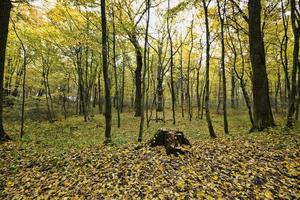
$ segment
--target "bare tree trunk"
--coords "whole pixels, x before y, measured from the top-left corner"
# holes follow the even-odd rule
[[[290,99],[291,91],[290,86],[290,82],[288,68],[289,63],[288,62],[287,47],[288,49],[288,19],[286,16],[287,6],[285,6],[283,0],[280,0],[281,4],[281,14],[284,30],[284,35],[281,41],[280,42],[280,57],[284,72],[285,78],[285,86],[288,98],[289,99]]]
[[[129,38],[135,49],[136,59],[136,63],[137,65],[135,71],[135,115],[133,116],[138,117],[142,116],[141,115],[142,93],[142,70],[143,64],[142,49],[140,45],[136,35],[135,36],[135,33],[129,35]]]
[[[189,120],[190,122],[192,118],[191,103],[190,86],[190,71],[191,59],[191,55],[193,48],[194,37],[193,36],[193,31],[194,19],[192,19],[191,26],[190,35],[191,33],[191,45],[188,56],[188,60],[187,73],[187,98],[189,118]]]
[[[210,74],[209,70],[210,66],[210,34],[209,25],[208,12],[208,8],[210,1],[207,3],[206,4],[206,0],[202,0],[204,10],[205,18],[206,36],[206,80],[205,99],[205,103],[206,119],[208,127],[210,137],[212,138],[216,138],[217,137],[214,130],[211,119],[210,115],[209,106],[209,98],[210,92],[209,94],[210,81],[209,74]]]
[[[170,43],[170,66],[171,72],[170,70],[171,80],[171,89],[172,105],[173,122],[174,125],[176,123],[175,110],[175,95],[174,88],[173,71],[173,44],[171,35],[170,18],[169,13],[168,11],[167,22],[167,26],[168,36]],[[170,10],[170,0],[168,0],[168,10]]]
[[[9,22],[10,17],[10,13],[12,6],[10,0],[2,0],[0,3],[0,53],[0,141],[4,141],[10,139],[8,135],[5,133],[3,125],[3,81],[4,77],[5,59],[7,41]]]
[[[48,116],[48,120],[51,124],[53,120],[52,121],[52,117],[53,119],[52,114],[49,101],[48,94],[48,90],[46,76],[46,72],[45,65],[44,61],[42,61],[43,63],[43,67],[42,65],[43,70],[42,72],[44,87],[46,99],[47,110]]]
[[[295,122],[296,121],[298,121],[299,117],[299,113],[300,99],[300,62],[298,62],[298,67],[299,65],[298,72],[298,97],[296,105]]]
[[[138,138],[138,142],[142,142],[143,136],[143,131],[145,115],[144,110],[144,103],[145,105],[144,99],[146,86],[145,79],[147,71],[147,67],[148,67],[147,63],[147,59],[148,33],[150,17],[150,0],[147,0],[146,4],[147,16],[146,28],[145,35],[144,52],[144,67],[142,81],[142,94],[141,113],[141,117],[139,131]],[[148,78],[149,80],[149,77]]]
[[[218,0],[217,2],[218,8],[219,18],[221,26],[221,45],[222,49],[221,58],[221,67],[222,77],[223,95],[223,110],[224,126],[224,130],[225,134],[228,134],[229,132],[228,128],[227,111],[227,91],[226,84],[225,65],[225,53],[224,34],[224,26],[225,16],[226,0],[224,1],[223,2],[222,8]],[[221,10],[222,9],[223,9],[222,13]]]
[[[180,57],[180,76],[181,92],[181,110],[182,118],[184,118],[184,88],[183,79],[184,81],[183,72],[183,45],[181,46]],[[182,40],[181,38],[181,43],[183,43]]]
[[[103,114],[103,105],[101,93],[101,75],[100,77],[101,73],[101,67],[99,67],[99,72],[97,72],[98,74],[98,79],[97,77],[98,81],[98,85],[97,83],[98,89],[98,106],[99,114]]]
[[[299,47],[300,27],[300,18],[299,14],[297,15],[299,12],[297,9],[295,0],[290,0],[291,4],[291,19],[292,27],[294,35],[293,59],[292,77],[291,86],[291,94],[289,100],[288,108],[287,123],[287,127],[293,128],[294,119],[294,115],[296,110],[296,100],[297,86],[296,79],[297,73],[297,69],[299,65]]]
[[[109,71],[108,67],[107,52],[108,54],[107,43],[107,27],[106,22],[107,24],[106,17],[106,9],[105,0],[101,0],[101,17],[102,43],[102,60],[103,72],[105,88],[105,120],[106,124],[105,131],[105,138],[104,143],[107,144],[111,142],[111,117],[112,119],[111,112],[111,100],[109,82],[109,78],[108,71]]]
[[[122,79],[121,94],[121,101],[120,108],[120,112],[123,113],[124,102],[124,98],[125,84],[125,55],[123,52],[123,56],[122,69]]]
[[[269,96],[269,92],[268,79],[266,71],[265,53],[264,44],[261,28],[261,4],[260,0],[249,0],[248,4],[249,18],[249,35],[250,55],[252,67],[253,75],[252,79],[253,89],[254,126],[252,130],[262,131],[266,128],[271,127],[275,125],[271,108]]]
[[[274,101],[275,111],[278,112],[278,96],[281,86],[281,80],[280,69],[279,65],[277,65],[278,69],[277,67],[277,81],[275,83],[275,94]]]
[[[234,109],[235,107],[235,86],[236,82],[234,72],[234,70],[231,70],[231,108]]]
[[[116,40],[115,23],[115,17],[114,10],[112,10],[113,22],[113,66],[114,70],[115,84],[115,97],[116,101],[117,117],[117,127],[120,128],[120,113],[119,96],[118,79],[117,69],[116,62]]]
[[[25,95],[26,81],[26,74],[27,56],[27,52],[23,42],[18,33],[16,29],[16,27],[14,23],[13,24],[13,28],[16,35],[16,36],[20,42],[21,43],[21,47],[23,52],[23,74],[22,91],[22,99],[21,116],[21,125],[20,134],[20,138],[22,138],[24,134],[24,123],[25,105],[25,101],[26,93]]]
[[[201,97],[202,91],[200,91],[200,71],[202,63],[202,50],[201,48],[200,59],[198,66],[196,68],[197,72],[196,77],[196,93],[197,109],[197,119],[200,119],[200,115],[201,103]]]
[[[218,86],[217,99],[217,114],[220,114],[221,101],[223,100],[221,98],[222,94],[221,96],[222,90],[221,92],[222,88],[221,90],[222,85],[222,81],[221,70],[219,66],[218,71],[218,78],[219,78],[218,82]]]

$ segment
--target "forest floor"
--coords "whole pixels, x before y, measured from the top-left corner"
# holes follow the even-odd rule
[[[72,199],[214,199],[218,198],[231,199],[237,197],[241,199],[300,199],[300,124],[294,131],[283,129],[281,117],[276,118],[278,126],[259,133],[248,134],[249,127],[248,116],[230,112],[229,118],[230,134],[224,135],[222,129],[222,116],[214,114],[212,119],[219,138],[215,139],[208,138],[205,120],[195,120],[189,121],[177,115],[177,126],[172,125],[172,120],[167,120],[166,123],[151,121],[150,128],[146,129],[144,137],[145,142],[153,135],[159,127],[175,128],[183,131],[192,144],[188,154],[178,157],[166,155],[163,147],[152,148],[145,146],[141,147],[136,141],[137,137],[138,118],[134,118],[131,113],[122,114],[121,129],[116,128],[114,119],[112,132],[115,145],[103,146],[103,134],[104,120],[102,116],[96,116],[85,124],[82,117],[72,117],[66,120],[60,120],[54,123],[27,121],[25,129],[25,136],[21,141],[17,135],[19,127],[18,123],[12,122],[6,124],[6,130],[14,140],[0,144],[0,199],[37,199],[72,197]],[[171,119],[171,113],[167,113],[167,119]]]

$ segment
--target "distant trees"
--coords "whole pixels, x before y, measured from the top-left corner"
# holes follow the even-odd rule
[[[116,126],[121,127],[121,113],[132,111],[134,116],[141,117],[138,141],[143,140],[144,122],[146,118],[148,128],[151,121],[168,123],[168,118],[172,118],[172,124],[176,123],[176,112],[181,112],[182,120],[186,115],[188,121],[203,119],[204,113],[210,137],[217,137],[213,126],[214,116],[223,114],[224,133],[228,133],[229,113],[247,110],[252,131],[261,131],[275,124],[272,111],[282,114],[287,114],[287,126],[292,128],[299,114],[300,94],[299,43],[300,27],[299,6],[297,0],[283,0],[264,2],[257,0],[242,1],[232,0],[217,0],[183,1],[176,3],[170,0],[166,1],[136,0],[138,1],[112,0],[101,1],[101,15],[93,8],[100,8],[96,1],[59,1],[45,13],[28,4],[20,4],[17,12],[12,12],[16,17],[15,22],[24,44],[18,40],[13,32],[7,33],[11,6],[10,1],[2,0],[0,4],[1,39],[0,66],[1,83],[0,106],[0,139],[8,138],[3,129],[3,107],[10,106],[2,103],[4,99],[32,99],[42,102],[43,106],[34,107],[42,110],[46,120],[52,122],[62,114],[66,117],[73,114],[82,116],[85,122],[93,120],[94,114],[104,114],[106,119],[105,143],[111,142],[112,113],[115,111],[117,117]],[[22,46],[26,47],[26,53],[36,59],[26,63],[26,59]],[[150,10],[156,18],[149,22]],[[22,113],[24,119],[25,114],[29,108],[25,108]],[[230,98],[228,103],[227,96],[230,92]],[[6,53],[6,42],[9,37]],[[25,69],[23,61],[27,64]],[[213,113],[216,106],[217,112]]]
[[[3,125],[3,105],[4,89],[3,84],[4,86],[4,77],[5,63],[6,49],[8,32],[10,13],[12,6],[10,0],[2,0],[0,3],[0,141],[9,139],[9,136],[5,133]]]

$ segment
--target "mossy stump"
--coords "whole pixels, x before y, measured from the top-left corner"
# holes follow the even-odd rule
[[[161,128],[157,131],[157,132],[151,140],[150,138],[149,145],[150,147],[163,146],[164,146],[168,155],[173,154],[176,156],[180,155],[179,154],[183,155],[187,153],[187,150],[183,149],[182,147],[185,145],[191,146],[191,145],[188,139],[184,136],[183,132],[169,129]]]

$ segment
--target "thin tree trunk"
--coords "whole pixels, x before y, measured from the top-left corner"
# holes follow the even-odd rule
[[[102,43],[102,63],[104,80],[105,88],[105,120],[106,124],[105,131],[105,136],[104,143],[107,144],[111,142],[111,117],[112,119],[111,112],[111,98],[110,94],[109,77],[108,73],[109,69],[107,57],[108,50],[107,47],[107,27],[106,22],[107,24],[106,17],[106,9],[105,0],[101,0],[101,17]]]
[[[210,34],[209,25],[208,12],[208,8],[210,1],[207,3],[206,4],[206,0],[202,0],[204,10],[205,18],[206,36],[206,78],[205,101],[205,105],[206,121],[208,126],[209,134],[211,138],[215,138],[217,137],[214,130],[211,119],[209,108],[209,99],[210,91],[209,93],[210,81],[209,74],[210,74],[209,70],[210,66]]]
[[[120,112],[123,113],[124,102],[124,98],[125,84],[125,55],[123,52],[123,56],[122,69],[122,79],[121,94],[121,99],[120,108]]]
[[[99,67],[98,78],[98,85],[97,83],[98,87],[98,106],[99,114],[103,114],[103,105],[101,93],[101,78],[100,74],[101,76],[101,70],[100,72],[101,67]]]
[[[294,115],[296,110],[296,100],[297,86],[296,79],[297,73],[297,69],[299,65],[299,47],[300,27],[300,18],[297,14],[296,1],[294,0],[290,0],[291,4],[291,20],[294,37],[293,56],[293,66],[292,70],[291,89],[291,94],[289,100],[288,108],[287,123],[287,127],[293,128],[294,119]]]
[[[144,106],[145,103],[144,100],[146,85],[145,80],[147,72],[147,66],[148,68],[147,62],[148,38],[148,33],[150,17],[150,0],[147,0],[146,5],[147,15],[146,28],[145,35],[144,52],[144,66],[142,80],[142,94],[141,113],[141,117],[139,131],[138,138],[138,142],[142,142],[143,137],[144,119],[145,119]],[[149,80],[149,77],[148,78]]]
[[[221,56],[221,67],[222,77],[223,95],[223,110],[224,126],[224,130],[225,134],[228,134],[229,132],[228,128],[227,111],[227,91],[226,84],[225,65],[225,53],[224,34],[224,24],[225,16],[226,0],[224,0],[223,5],[223,10],[221,13],[221,5],[219,4],[219,0],[217,2],[218,8],[219,18],[221,26],[221,45],[222,49]]]
[[[183,79],[184,81],[183,72],[183,45],[181,46],[180,57],[180,76],[181,92],[181,110],[182,118],[184,118],[184,88]],[[181,43],[183,43],[182,41],[182,37],[181,39]]]
[[[21,123],[20,134],[20,138],[22,138],[24,134],[24,123],[25,105],[25,99],[26,95],[25,91],[26,85],[26,74],[27,56],[27,52],[23,42],[18,33],[16,29],[16,27],[14,23],[13,24],[13,28],[16,35],[16,36],[20,42],[21,43],[21,47],[23,52],[23,74],[22,91],[22,99],[21,116]]]
[[[114,10],[112,10],[113,24],[113,66],[114,70],[115,84],[115,97],[116,101],[117,117],[117,127],[120,128],[120,114],[119,97],[118,79],[118,78],[116,62],[116,40],[115,23],[115,17]]]
[[[170,41],[170,66],[171,72],[170,70],[171,80],[171,90],[172,104],[172,108],[173,124],[177,123],[176,122],[175,111],[175,97],[174,88],[173,71],[173,44],[171,35],[170,18],[169,13],[168,11],[167,21],[167,25],[168,37]],[[168,10],[170,10],[170,0],[168,0]]]
[[[191,56],[193,48],[194,37],[193,36],[193,31],[194,19],[192,19],[191,26],[191,45],[188,56],[188,60],[187,73],[187,94],[188,108],[189,116],[189,120],[190,122],[192,118],[191,103],[190,86],[190,70],[191,60]]]

